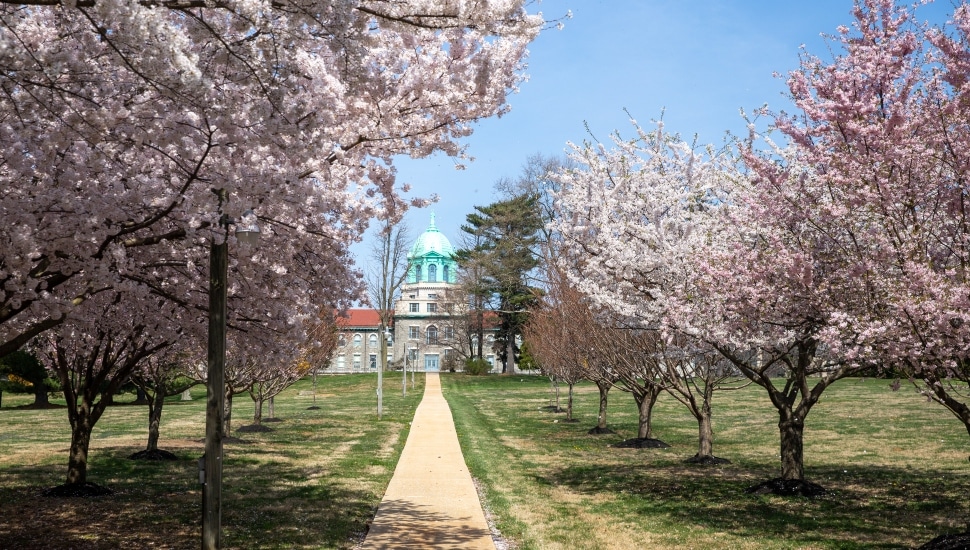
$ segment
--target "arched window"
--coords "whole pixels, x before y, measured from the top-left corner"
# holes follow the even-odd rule
[[[428,267],[428,282],[437,282],[437,265],[431,263]]]
[[[369,335],[368,342],[368,346],[374,349],[377,345],[377,335],[373,333]]]
[[[339,347],[343,347],[347,345],[346,337],[344,334],[340,334],[339,336],[338,334],[338,345]]]
[[[448,265],[444,265],[443,268],[443,279],[442,277],[443,282],[449,282],[450,270]]]
[[[414,266],[415,282],[420,282],[421,280],[421,274],[422,270],[420,264],[418,264]]]
[[[359,334],[355,334],[353,337],[353,344],[355,348],[360,348],[362,343],[362,336]]]
[[[438,344],[438,329],[433,325],[427,327],[426,332],[426,343],[429,344],[434,344],[434,345]]]

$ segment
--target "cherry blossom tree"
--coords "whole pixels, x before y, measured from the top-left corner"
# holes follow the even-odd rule
[[[637,436],[621,443],[622,446],[639,447],[667,447],[666,443],[654,437],[652,419],[653,409],[664,388],[657,378],[656,334],[624,323],[614,315],[605,314],[591,335],[596,358],[591,367],[599,369],[607,369],[616,379],[615,385],[621,390],[631,394],[636,404],[638,413],[638,423]]]
[[[300,370],[298,361],[287,365],[262,364],[255,370],[253,382],[247,391],[254,402],[254,426],[261,426],[263,421],[262,414],[264,402],[270,401],[270,418],[275,418],[274,410],[272,404],[274,397],[290,386],[302,377],[305,372]]]
[[[603,340],[614,344],[603,344],[601,355],[619,373],[618,385],[635,396],[640,410],[639,440],[651,439],[650,422],[652,407],[664,387],[657,381],[657,332],[665,327],[675,330],[668,315],[678,293],[690,292],[697,269],[697,260],[720,241],[716,208],[727,201],[727,192],[734,186],[731,169],[710,150],[698,150],[665,131],[662,123],[651,133],[634,123],[635,137],[627,140],[614,133],[611,148],[603,144],[573,145],[572,166],[555,174],[560,189],[556,196],[557,214],[550,225],[561,241],[560,264],[577,287],[597,305],[611,311]]]
[[[658,330],[660,339],[678,332],[711,344],[745,376],[763,388],[778,411],[783,480],[803,480],[802,437],[805,417],[828,385],[854,372],[853,366],[820,346],[820,332],[826,327],[838,296],[827,279],[840,264],[837,251],[808,236],[807,227],[771,210],[781,200],[756,178],[750,185],[735,168],[733,158],[708,148],[700,150],[668,134],[659,123],[657,131],[647,132],[636,126],[637,135],[632,141],[614,137],[612,150],[600,145],[577,148],[574,158],[585,169],[561,173],[560,220],[558,227],[571,251],[574,279],[587,294],[625,318],[638,320],[642,327]],[[778,386],[779,365],[786,375]]]
[[[179,335],[177,330],[173,331],[170,324],[160,324],[153,321],[166,316],[139,315],[130,311],[132,299],[126,301],[107,293],[100,293],[85,302],[83,306],[92,321],[87,323],[70,320],[47,332],[37,343],[49,369],[57,375],[67,406],[67,412],[71,427],[71,436],[66,483],[51,490],[54,494],[84,492],[93,487],[87,481],[88,456],[92,430],[110,402],[110,396],[114,395],[142,361],[174,343]],[[157,308],[173,310],[177,307],[157,300],[152,304]]]
[[[459,139],[471,133],[473,121],[508,111],[507,97],[520,82],[526,46],[543,24],[541,16],[528,14],[521,1],[450,2],[300,1],[283,4],[257,0],[236,3],[3,0],[0,6],[0,217],[5,221],[0,231],[0,356],[18,348],[34,336],[62,322],[82,302],[124,280],[139,283],[147,273],[132,269],[147,248],[169,249],[175,239],[205,244],[227,216],[236,219],[250,209],[285,240],[287,260],[301,249],[329,247],[339,253],[325,260],[335,284],[347,286],[344,248],[362,233],[368,217],[399,218],[405,205],[392,163],[397,155],[423,157],[438,151],[461,157]],[[187,266],[205,264],[198,248],[187,247],[194,253],[180,259]]]
[[[832,352],[855,364],[878,364],[906,374],[930,398],[944,405],[970,430],[970,397],[966,360],[970,336],[964,319],[970,293],[967,282],[968,240],[966,208],[967,154],[967,87],[970,14],[966,5],[956,7],[953,31],[914,23],[917,10],[896,6],[894,2],[870,0],[856,3],[853,27],[842,27],[832,40],[839,55],[829,62],[805,53],[800,68],[788,75],[788,87],[799,114],[776,114],[773,120],[791,146],[777,147],[767,138],[767,153],[745,152],[757,184],[777,197],[764,212],[800,225],[809,239],[841,259],[830,264],[825,282],[834,298],[825,326],[817,337]]]
[[[185,361],[190,355],[179,349],[177,343],[143,360],[130,376],[130,380],[145,394],[148,407],[148,437],[145,449],[128,456],[132,459],[161,460],[173,460],[177,458],[173,453],[160,449],[158,445],[161,431],[161,420],[166,397],[177,395],[200,383],[186,376]]]

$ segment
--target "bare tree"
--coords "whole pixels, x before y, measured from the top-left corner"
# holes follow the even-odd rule
[[[378,312],[380,341],[380,366],[378,371],[377,406],[378,420],[383,416],[383,373],[387,368],[387,338],[394,314],[394,301],[407,276],[410,265],[407,255],[410,238],[408,227],[400,222],[386,221],[381,229],[380,238],[373,247],[371,257],[374,262],[367,277],[368,292],[372,304]]]
[[[302,349],[302,361],[306,362],[306,367],[311,372],[313,388],[313,405],[307,409],[319,409],[316,405],[316,392],[317,372],[321,366],[329,365],[338,346],[339,334],[335,319],[335,313],[333,309],[322,310],[318,319],[311,323],[307,330],[307,343]]]
[[[588,338],[591,329],[592,315],[581,294],[567,282],[558,270],[551,270],[552,283],[538,307],[533,308],[523,334],[542,372],[553,379],[566,383],[568,387],[567,408],[567,421],[572,421],[573,397],[574,385],[585,378],[590,369],[590,362],[594,354]],[[605,413],[601,411],[600,416],[605,420]]]
[[[677,334],[662,338],[654,338],[655,348],[658,357],[655,372],[660,383],[668,393],[687,408],[698,423],[698,452],[687,461],[705,464],[730,463],[727,459],[720,458],[713,455],[713,442],[712,401],[716,391],[738,389],[751,385],[725,358],[712,347],[687,336]]]

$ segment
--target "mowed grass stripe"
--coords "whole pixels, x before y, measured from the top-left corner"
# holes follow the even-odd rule
[[[809,416],[805,433],[806,476],[831,492],[818,500],[745,495],[743,489],[779,473],[777,416],[758,387],[716,394],[714,408],[715,454],[734,462],[720,467],[694,467],[681,462],[696,452],[697,424],[681,405],[662,395],[654,413],[654,435],[672,445],[670,449],[614,449],[610,444],[636,435],[636,412],[631,396],[612,390],[609,417],[616,436],[590,436],[585,432],[597,422],[597,390],[587,383],[576,390],[576,424],[563,423],[564,416],[542,410],[552,402],[548,380],[538,377],[468,377],[455,375],[442,377],[446,396],[452,406],[470,470],[487,486],[486,495],[504,533],[524,548],[741,548],[900,548],[917,546],[942,533],[966,531],[970,513],[970,462],[970,441],[962,425],[947,412],[906,387],[893,393],[887,380],[846,379],[830,388]]]
[[[418,386],[402,399],[399,376],[385,377],[383,420],[376,420],[376,374],[318,377],[316,404],[321,410],[306,410],[314,401],[304,394],[313,388],[310,379],[302,380],[275,399],[275,411],[282,422],[268,423],[275,431],[262,433],[234,433],[246,442],[226,444],[223,521],[225,548],[251,549],[300,548],[351,548],[360,540],[384,492],[405,441],[411,419],[423,392],[423,377],[418,376]],[[0,548],[198,548],[201,493],[196,462],[201,453],[204,430],[204,387],[192,390],[194,401],[168,400],[163,414],[160,447],[177,454],[179,461],[151,463],[127,460],[127,455],[144,448],[147,437],[147,407],[126,405],[134,396],[119,396],[119,405],[110,407],[93,432],[88,479],[118,491],[114,496],[95,499],[51,499],[40,496],[43,489],[64,482],[69,439],[65,409],[19,410],[14,407],[29,403],[29,397],[5,394],[0,415],[0,531]],[[252,422],[253,404],[246,394],[234,398],[232,424],[235,429]]]

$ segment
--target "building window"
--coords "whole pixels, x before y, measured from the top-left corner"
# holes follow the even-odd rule
[[[432,325],[432,326],[427,327],[426,332],[426,343],[434,345],[438,343],[438,331],[436,327]]]
[[[410,348],[408,351],[408,359],[413,362],[417,360],[418,355],[418,351],[417,348]]]
[[[428,266],[428,282],[437,282],[437,265],[432,264]]]
[[[420,335],[419,332],[419,327],[414,325],[408,326],[409,330],[408,337],[410,339],[419,339]]]
[[[338,345],[339,347],[343,347],[347,345],[346,336],[343,334],[339,334],[338,337]]]
[[[443,282],[449,282],[450,270],[448,265],[444,265],[446,266],[443,266],[443,276],[442,278]]]
[[[354,348],[358,349],[361,347],[362,341],[362,336],[359,334],[355,334],[353,337],[353,342]]]
[[[420,282],[421,280],[421,273],[422,269],[420,264],[416,265],[415,265],[414,269],[415,277],[415,282]]]
[[[437,310],[437,303],[433,302],[426,304],[426,308],[428,313],[435,313]]]
[[[437,294],[435,293],[429,293],[428,295],[428,299],[433,300],[437,299]]]
[[[342,371],[346,369],[346,354],[342,353],[338,355],[337,360],[336,366],[338,371]]]
[[[352,366],[354,371],[357,371],[361,369],[361,354],[357,353],[356,352],[353,356],[353,364]]]
[[[377,354],[370,354],[369,357],[369,365],[370,369],[376,369],[377,367]]]
[[[419,308],[420,304],[415,302],[413,302],[409,304],[409,312],[414,313],[415,313],[419,312]]]
[[[378,345],[377,339],[377,335],[373,333],[369,335],[368,341],[368,345],[370,348],[374,348]]]
[[[448,325],[443,328],[443,337],[446,342],[454,340],[454,330],[452,326]]]

